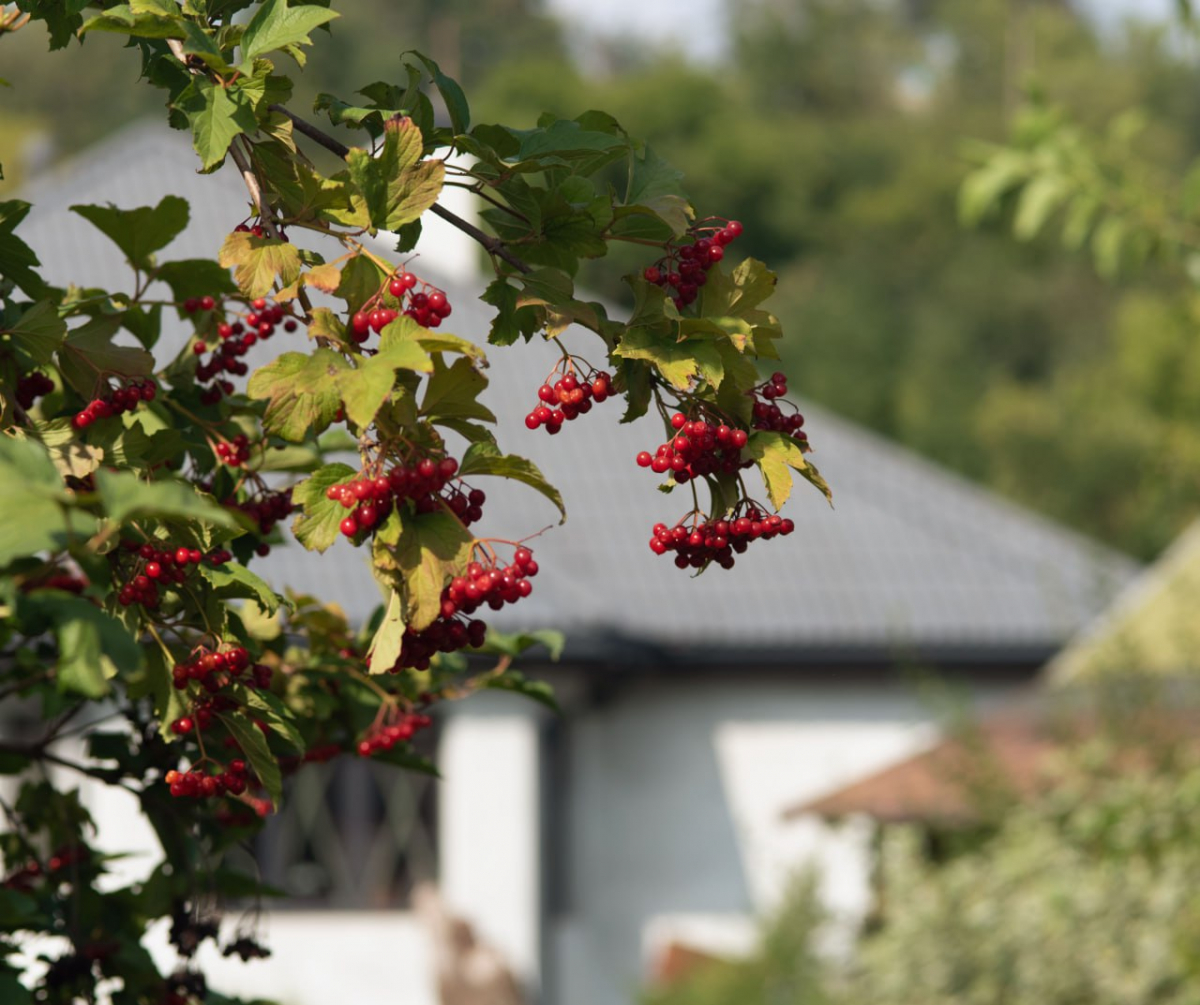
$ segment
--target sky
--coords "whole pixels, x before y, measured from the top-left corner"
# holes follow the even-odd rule
[[[569,17],[586,29],[602,35],[639,35],[649,40],[673,44],[686,50],[694,59],[718,58],[723,50],[724,0],[601,0],[545,0],[551,10]],[[1104,21],[1117,21],[1129,14],[1148,19],[1162,19],[1170,14],[1174,0],[1080,0],[1082,5]]]

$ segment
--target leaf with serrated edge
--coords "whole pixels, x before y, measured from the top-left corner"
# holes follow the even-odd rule
[[[325,348],[318,348],[310,355],[299,353],[285,353],[254,373],[247,387],[247,394],[254,399],[269,399],[262,422],[268,431],[292,442],[303,442],[311,432],[323,430],[332,421],[342,403],[335,380],[350,366],[340,354]]]
[[[239,696],[246,706],[254,711],[256,717],[263,721],[278,735],[297,751],[302,752],[306,749],[303,737],[289,716],[285,705],[272,693],[249,688],[241,688]]]
[[[457,518],[447,513],[420,514],[405,523],[400,542],[396,549],[396,558],[405,583],[406,620],[414,630],[419,631],[433,622],[440,612],[442,588],[447,577],[461,569],[470,559],[472,537]]]
[[[629,359],[643,359],[653,363],[663,377],[678,390],[688,390],[693,379],[704,378],[715,386],[719,385],[724,373],[722,360],[714,342],[697,337],[677,341],[648,327],[638,327],[627,330],[614,354]]]
[[[48,301],[40,301],[27,308],[11,328],[0,330],[0,335],[9,337],[37,364],[44,365],[50,362],[56,349],[63,343],[67,330],[65,321],[60,317],[54,305]]]
[[[90,222],[115,243],[136,268],[150,269],[150,255],[165,247],[187,227],[190,215],[188,203],[178,196],[167,195],[154,207],[145,206],[123,211],[115,206],[75,205],[69,208]]]
[[[421,414],[435,421],[445,418],[472,419],[494,423],[496,419],[493,413],[478,401],[479,394],[487,386],[487,380],[466,357],[457,359],[450,367],[446,367],[439,354],[435,354],[433,372],[427,384],[421,407]]]
[[[234,232],[227,237],[218,255],[218,261],[224,268],[235,268],[234,278],[243,294],[252,298],[264,297],[270,293],[276,280],[286,287],[300,277],[301,261],[298,249],[290,243],[257,237],[248,232]]]
[[[297,7],[289,7],[288,0],[266,0],[247,25],[241,40],[241,69],[243,73],[251,72],[254,59],[275,50],[301,45],[311,44],[309,33],[316,28],[339,16],[337,12],[311,4],[303,4]]]
[[[340,537],[339,525],[346,512],[337,501],[327,499],[325,493],[330,486],[348,481],[357,475],[356,470],[343,462],[323,466],[293,488],[292,493],[293,503],[303,511],[294,522],[293,530],[301,544],[309,550],[324,552]]]
[[[468,447],[463,456],[459,471],[461,477],[484,475],[497,476],[520,482],[536,490],[556,506],[565,522],[566,510],[560,493],[545,478],[533,462],[519,456],[503,454],[493,443],[475,442]]]

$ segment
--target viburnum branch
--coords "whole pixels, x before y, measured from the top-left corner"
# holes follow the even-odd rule
[[[501,259],[522,273],[532,272],[531,267],[511,252],[503,241],[486,233],[463,218],[435,203],[428,211],[465,233],[478,243],[490,254]],[[349,154],[350,148],[281,105],[273,104],[269,108],[288,117],[296,130],[342,159]]]

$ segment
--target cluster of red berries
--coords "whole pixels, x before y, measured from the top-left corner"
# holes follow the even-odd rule
[[[746,430],[731,427],[723,423],[714,425],[702,419],[690,419],[682,413],[675,413],[670,420],[676,435],[658,447],[654,455],[645,450],[638,454],[636,460],[638,466],[649,469],[658,474],[670,472],[676,483],[684,483],[695,477],[720,473],[732,473],[752,462],[741,461],[741,451],[748,441]]]
[[[661,523],[655,525],[649,547],[657,555],[675,552],[675,566],[682,569],[692,568],[701,569],[714,560],[726,570],[734,565],[734,555],[744,553],[751,541],[787,535],[794,531],[794,522],[774,514],[766,516],[752,504],[741,516],[711,521],[698,521],[689,527],[682,522],[671,528]]]
[[[538,573],[538,564],[527,547],[517,547],[512,564],[504,567],[473,562],[468,565],[465,576],[454,577],[441,594],[441,613],[433,623],[419,632],[409,628],[403,636],[401,653],[391,673],[407,668],[426,670],[434,654],[455,652],[464,648],[481,646],[486,638],[487,626],[482,620],[468,617],[485,605],[496,611],[531,594],[533,585],[528,581]]]
[[[219,375],[245,376],[248,372],[248,366],[242,358],[256,342],[270,340],[281,323],[284,330],[290,334],[299,328],[296,319],[289,316],[284,307],[259,298],[251,302],[251,310],[242,316],[235,316],[233,321],[221,320],[216,326],[216,333],[220,341],[208,359],[198,363],[195,376],[200,384],[212,381],[202,394],[202,400],[209,404],[216,403],[224,395],[233,393],[233,383]],[[209,349],[205,342],[197,341],[192,348],[195,355],[202,356]]]
[[[393,506],[412,499],[418,513],[436,512],[442,506],[448,507],[466,526],[481,519],[486,494],[478,489],[465,490],[458,485],[448,485],[458,472],[458,461],[448,457],[437,460],[426,456],[408,465],[400,465],[374,477],[360,477],[348,482],[330,486],[326,491],[326,497],[353,511],[340,524],[341,533],[350,539],[362,532],[373,529],[385,520]]]
[[[239,645],[224,650],[214,651],[199,649],[189,660],[176,664],[172,671],[173,685],[177,690],[186,690],[190,682],[197,682],[208,694],[215,694],[249,671],[249,678],[244,682],[249,686],[263,688],[270,687],[272,673],[270,668],[262,664],[252,663],[248,651]],[[201,730],[208,728],[213,713],[237,708],[237,704],[201,702],[195,709],[196,723]],[[179,736],[192,731],[188,721],[185,717],[172,724],[172,728]]]
[[[82,594],[87,587],[88,581],[80,576],[64,571],[60,568],[54,567],[39,578],[32,578],[22,581],[18,588],[23,593],[29,593],[45,589],[55,589],[76,594]]]
[[[231,467],[242,467],[250,458],[250,446],[248,438],[245,434],[238,433],[231,441],[216,443],[214,450],[221,463]]]
[[[721,224],[703,223],[691,227],[683,239],[689,243],[672,243],[663,257],[643,271],[643,277],[649,282],[674,292],[671,298],[680,311],[697,299],[699,288],[706,284],[708,270],[723,259],[725,247],[738,238],[743,232],[742,224],[734,219]]]
[[[244,221],[234,228],[234,232],[241,233],[241,232],[250,233],[255,237],[260,238],[265,238],[268,236],[264,227],[257,221],[252,224]],[[290,243],[289,239],[283,226],[277,223],[275,228],[280,240],[285,243]]]
[[[531,431],[544,426],[549,434],[557,434],[564,423],[590,411],[593,403],[602,403],[612,392],[612,376],[604,371],[592,371],[584,378],[580,380],[574,372],[567,372],[552,384],[548,381],[539,387],[538,394],[541,404],[526,416],[525,424]]]
[[[133,411],[140,403],[153,401],[157,394],[157,384],[152,380],[136,380],[108,390],[105,394],[95,398],[71,419],[73,429],[82,430],[100,419],[119,415],[125,412]]]
[[[26,864],[10,873],[0,884],[4,888],[29,893],[43,876],[51,877],[77,863],[85,861],[90,857],[90,850],[85,844],[63,845],[55,851],[46,862],[45,871],[36,859],[29,859]]]
[[[239,795],[246,790],[248,782],[248,770],[245,761],[233,758],[225,769],[208,774],[195,765],[184,772],[172,769],[166,772],[164,779],[173,797],[211,798],[226,794]]]
[[[240,501],[233,497],[226,498],[223,504],[226,508],[237,510],[247,515],[257,525],[259,534],[264,537],[270,533],[278,523],[290,516],[295,508],[290,487],[277,491],[263,490],[255,497]],[[259,547],[259,554],[266,554],[265,548],[270,549],[262,543]]]
[[[802,444],[807,444],[808,438],[803,430],[804,416],[792,406],[793,411],[786,415],[775,402],[785,397],[788,391],[786,376],[781,372],[775,372],[768,381],[752,389],[750,393],[754,398],[752,425],[754,429],[780,432],[791,436]]]
[[[357,751],[360,756],[367,757],[381,750],[390,750],[398,743],[407,742],[419,730],[432,725],[432,719],[427,715],[419,713],[402,713],[391,723],[372,728],[357,745]]]
[[[24,410],[31,408],[37,398],[49,393],[55,389],[55,382],[47,375],[39,371],[34,371],[18,379],[16,391],[17,404]]]
[[[232,560],[232,554],[223,548],[216,549],[205,555],[201,550],[184,547],[160,549],[150,544],[141,544],[131,540],[122,540],[120,549],[111,553],[118,562],[123,553],[135,553],[130,579],[118,591],[118,602],[123,606],[130,606],[136,603],[148,608],[155,608],[159,601],[159,588],[182,584],[193,567],[205,562],[214,567]]]
[[[351,317],[350,336],[359,345],[368,339],[372,331],[378,333],[402,314],[411,318],[421,327],[436,328],[452,313],[452,307],[444,291],[421,280],[412,272],[400,271],[392,276],[381,290]],[[384,289],[388,295],[396,303],[396,307],[389,306],[385,301]]]

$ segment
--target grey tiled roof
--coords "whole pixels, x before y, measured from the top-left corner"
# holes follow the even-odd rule
[[[1137,569],[1134,563],[1034,514],[1029,513],[814,405],[804,409],[817,463],[833,488],[836,509],[830,509],[816,491],[799,482],[787,511],[798,525],[795,535],[755,545],[730,571],[715,569],[694,580],[646,547],[654,522],[673,523],[688,507],[682,490],[668,497],[656,491],[657,478],[634,465],[634,455],[663,441],[656,418],[621,426],[619,401],[599,406],[554,437],[524,429],[522,418],[536,402],[536,388],[553,364],[555,351],[539,345],[491,349],[487,402],[500,418],[503,447],[534,459],[565,496],[571,519],[532,542],[541,568],[533,595],[495,620],[507,627],[559,627],[577,644],[630,644],[701,654],[752,649],[794,656],[830,650],[956,652],[977,660],[1010,652],[1048,653],[1098,612]],[[22,192],[36,207],[21,230],[55,281],[126,287],[129,279],[104,237],[66,208],[73,203],[111,201],[123,207],[155,203],[165,193],[181,194],[192,204],[192,224],[162,258],[211,256],[245,212],[246,197],[232,168],[201,177],[185,138],[157,126],[139,126],[125,131]],[[340,601],[354,616],[363,617],[379,599],[361,554],[341,541],[325,556],[308,555],[297,546],[277,550],[261,567],[274,581]],[[553,507],[527,489],[480,478],[489,497],[481,532],[504,538],[523,537],[557,521]],[[482,339],[488,316],[472,291],[445,284],[455,309],[446,329]],[[585,332],[566,340],[586,357],[595,351]]]

